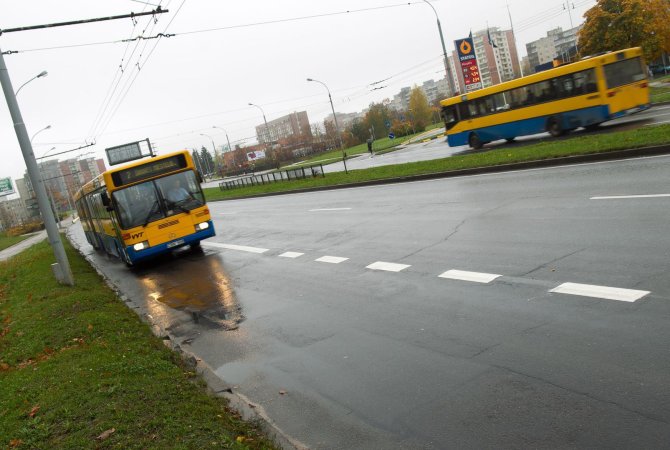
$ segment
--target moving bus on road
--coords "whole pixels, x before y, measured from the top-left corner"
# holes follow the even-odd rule
[[[200,184],[200,175],[196,172],[191,156],[187,150],[161,156],[137,161],[105,172],[82,187],[75,196],[76,207],[88,242],[94,247],[118,257],[129,266],[153,256],[187,245],[198,247],[201,240],[216,235]]]
[[[469,145],[476,150],[489,142],[502,139],[511,141],[518,136],[529,135],[546,131],[555,137],[580,127],[591,129],[608,120],[649,108],[650,98],[646,69],[640,48],[632,48],[586,58],[576,62],[462,95],[446,99],[441,102],[448,143],[451,146]]]

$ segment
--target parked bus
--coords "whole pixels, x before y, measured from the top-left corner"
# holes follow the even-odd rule
[[[650,98],[646,68],[640,48],[631,48],[591,57],[572,63],[441,101],[442,113],[446,128],[447,139],[450,146],[459,146],[468,144],[475,150],[492,141],[503,139],[511,142],[518,136],[529,135],[547,131],[553,136],[558,136],[580,127],[593,129],[603,122],[649,108]]]
[[[76,207],[88,242],[95,248],[116,256],[129,266],[153,256],[187,245],[198,248],[201,240],[214,236],[215,232],[200,184],[201,179],[195,168],[192,158],[187,150],[162,156],[136,161],[103,173],[82,187],[75,195]]]

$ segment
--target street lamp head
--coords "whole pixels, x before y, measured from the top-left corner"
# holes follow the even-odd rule
[[[249,106],[256,106],[252,103],[248,103]]]
[[[307,78],[308,83],[309,82],[314,81],[312,78]]]
[[[37,78],[43,77],[48,75],[48,72],[45,70],[43,71],[37,75]]]
[[[51,125],[47,125],[44,129],[46,130],[51,128]]]

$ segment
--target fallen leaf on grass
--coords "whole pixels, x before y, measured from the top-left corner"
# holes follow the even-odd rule
[[[9,443],[9,448],[16,448],[20,446],[23,443],[22,440],[18,439],[11,439]]]
[[[112,434],[116,431],[115,428],[110,428],[112,429],[107,430],[102,433],[97,437],[96,436],[96,440],[102,440],[100,441],[107,439]]]
[[[236,439],[237,442],[240,443],[244,442],[245,438],[244,436],[238,436]]]
[[[37,413],[40,409],[40,407],[39,405],[35,405],[30,411],[28,415],[31,418],[33,418]]]

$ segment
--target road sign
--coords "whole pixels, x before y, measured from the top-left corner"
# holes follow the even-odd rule
[[[390,138],[388,139],[393,139],[395,138],[395,134],[393,133],[389,133],[388,137]]]
[[[5,196],[13,194],[15,192],[12,183],[11,178],[7,177],[8,178],[0,178],[0,196]]]
[[[391,128],[391,122],[388,120],[386,120],[385,123],[386,128],[389,129]]]

